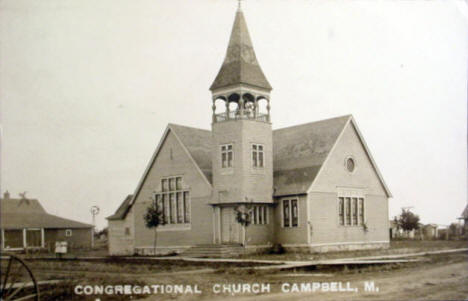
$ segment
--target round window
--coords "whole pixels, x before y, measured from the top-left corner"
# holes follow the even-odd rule
[[[349,172],[353,172],[355,168],[355,163],[353,159],[352,158],[348,158],[346,161],[346,167]]]

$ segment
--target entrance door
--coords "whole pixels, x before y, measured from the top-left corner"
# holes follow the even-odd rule
[[[42,244],[41,243],[42,240],[41,235],[41,230],[39,229],[27,229],[26,234],[26,238],[27,246],[30,247],[41,247]]]
[[[222,243],[239,243],[239,225],[235,219],[235,213],[232,207],[221,208],[221,231],[222,237],[221,239]]]

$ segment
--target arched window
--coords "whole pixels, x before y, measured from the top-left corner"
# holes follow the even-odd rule
[[[215,114],[220,114],[225,112],[226,110],[226,104],[224,99],[222,98],[217,98],[214,103],[215,107]]]

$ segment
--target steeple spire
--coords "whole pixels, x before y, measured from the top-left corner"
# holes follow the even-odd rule
[[[244,85],[249,86],[269,92],[272,88],[267,80],[260,67],[255,54],[246,23],[241,7],[241,0],[238,0],[238,9],[235,18],[226,55],[222,66],[210,89],[213,93],[221,88],[230,87],[236,85]]]

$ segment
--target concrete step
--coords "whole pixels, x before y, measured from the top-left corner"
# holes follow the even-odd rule
[[[218,258],[227,257],[235,257],[240,255],[244,253],[244,248],[239,244],[204,244],[202,245],[198,245],[190,248],[181,254],[182,256],[193,257],[214,257]]]

